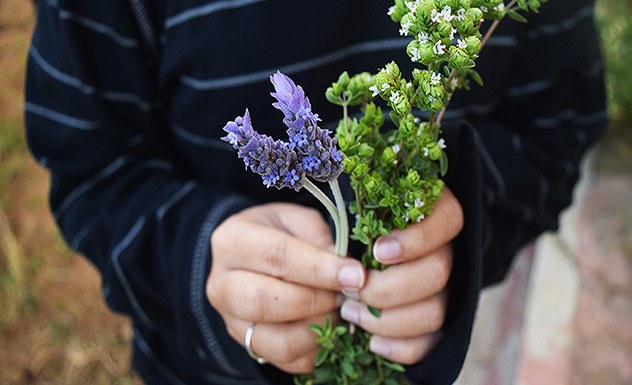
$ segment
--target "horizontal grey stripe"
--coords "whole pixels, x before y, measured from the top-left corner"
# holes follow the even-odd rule
[[[72,203],[82,195],[100,182],[113,174],[117,171],[124,165],[130,162],[130,157],[120,157],[116,159],[94,176],[78,186],[70,192],[57,208],[55,208],[53,213],[55,218],[59,219]]]
[[[239,75],[219,78],[201,79],[188,76],[183,76],[181,80],[183,84],[196,90],[216,90],[247,85],[258,82],[267,80],[271,74],[279,70],[287,74],[294,74],[312,69],[341,60],[360,53],[377,52],[405,48],[411,39],[405,37],[370,41],[360,43],[314,58],[300,62]]]
[[[86,120],[74,117],[30,102],[25,102],[25,112],[33,114],[47,119],[71,128],[81,130],[89,131],[99,129],[99,122]]]
[[[193,19],[206,16],[223,10],[240,8],[262,2],[267,0],[225,0],[223,1],[214,1],[204,5],[191,8],[172,16],[168,17],[165,21],[165,28],[170,29]]]
[[[530,31],[526,35],[526,39],[535,40],[544,36],[552,36],[572,29],[584,20],[593,16],[594,10],[593,6],[589,6],[579,9],[575,14],[564,20],[556,23],[540,26]]]
[[[518,45],[518,40],[512,36],[492,35],[488,40],[486,44],[487,47],[499,47],[503,48],[510,47],[514,47]]]
[[[109,26],[84,16],[78,15],[59,7],[58,1],[54,0],[50,0],[46,3],[53,9],[57,10],[58,16],[63,20],[73,22],[100,34],[107,36],[120,46],[127,48],[133,48],[138,46],[138,40],[121,35],[115,30]]]
[[[444,115],[444,120],[453,120],[463,118],[470,114],[481,115],[487,115],[493,112],[497,108],[499,104],[499,100],[494,100],[490,102],[483,104],[473,104],[466,107],[461,108],[457,109],[447,109]]]
[[[233,149],[229,144],[222,141],[218,138],[212,138],[200,136],[190,132],[185,129],[177,124],[173,124],[172,129],[175,135],[179,138],[194,145],[204,147],[208,147],[215,148],[220,150],[229,151]]]
[[[129,103],[134,105],[144,112],[150,111],[153,107],[153,103],[145,101],[139,96],[132,93],[107,90],[98,90],[95,86],[84,83],[79,78],[63,72],[46,61],[34,45],[30,47],[30,55],[41,69],[51,77],[61,83],[74,88],[87,95],[96,95],[96,96],[112,102]]]
[[[557,116],[548,118],[542,117],[534,119],[534,127],[541,128],[556,128],[564,122],[570,122],[582,126],[588,126],[604,122],[609,117],[606,109],[587,115],[579,115],[575,110],[567,110],[559,112]]]
[[[552,87],[554,83],[554,79],[550,78],[536,81],[523,85],[511,87],[506,90],[507,95],[511,97],[523,97],[535,93],[543,91]]]

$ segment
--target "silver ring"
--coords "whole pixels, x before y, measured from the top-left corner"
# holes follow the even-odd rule
[[[252,348],[251,347],[252,338],[256,324],[257,323],[253,323],[247,328],[244,340],[245,349],[249,356],[259,364],[265,364],[266,360],[262,357],[253,352]]]

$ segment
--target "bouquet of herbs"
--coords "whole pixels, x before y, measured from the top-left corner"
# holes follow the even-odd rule
[[[444,185],[442,178],[447,170],[446,144],[441,137],[441,122],[453,94],[457,89],[469,89],[471,80],[482,86],[482,79],[474,68],[479,54],[500,21],[507,15],[519,22],[527,21],[519,11],[538,11],[544,0],[514,0],[506,5],[502,0],[396,0],[387,12],[392,20],[400,25],[400,34],[411,38],[405,52],[418,66],[407,79],[395,62],[388,63],[375,74],[362,73],[351,76],[345,72],[326,91],[326,99],[342,108],[342,117],[334,133],[319,126],[319,120],[302,88],[279,71],[270,77],[275,89],[273,106],[283,112],[288,136],[287,141],[275,139],[254,130],[248,111],[223,127],[227,134],[223,139],[232,145],[247,167],[261,176],[266,187],[306,189],[322,202],[333,219],[336,231],[336,254],[346,257],[349,237],[367,246],[360,259],[368,269],[387,269],[372,256],[373,244],[378,237],[421,220],[430,215]],[[295,377],[296,385],[335,384],[399,385],[407,383],[403,367],[369,351],[369,334],[346,323],[332,324],[329,319],[325,325],[310,325],[322,350],[317,354],[314,373]],[[346,208],[337,179],[343,171],[349,175],[356,199]],[[329,183],[334,200],[322,191],[313,181]],[[387,108],[390,128],[386,128],[383,110],[374,100]],[[347,222],[347,210],[357,218],[351,230]],[[480,29],[487,19],[492,23],[483,37]],[[423,110],[429,114],[429,119],[423,121],[418,117]],[[351,118],[350,109],[358,109],[359,117]],[[380,316],[380,309],[369,308],[376,317]]]

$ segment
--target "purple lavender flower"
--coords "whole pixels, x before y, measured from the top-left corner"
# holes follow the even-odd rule
[[[290,78],[278,71],[274,75],[270,76],[270,80],[274,86],[276,92],[270,94],[278,101],[271,105],[283,112],[284,116],[284,123],[290,128],[296,129],[296,133],[300,133],[300,130],[307,124],[312,125],[316,125],[319,120],[318,115],[312,112],[311,105],[302,88],[294,83]],[[300,134],[296,137],[290,133],[290,144],[294,145],[303,138]]]
[[[343,169],[342,162],[342,154],[337,147],[337,139],[331,137],[331,131],[318,127],[319,117],[311,111],[311,105],[302,88],[294,83],[290,78],[278,71],[270,79],[275,88],[275,92],[270,94],[278,101],[272,105],[284,113],[284,122],[288,128],[287,132],[289,139],[289,144],[291,148],[295,149],[302,163],[303,168],[308,176],[322,182],[334,180],[339,176]]]
[[[247,168],[261,176],[266,187],[275,187],[279,189],[286,187],[292,188],[297,191],[302,188],[305,174],[301,163],[296,152],[285,142],[260,134],[253,129],[248,110],[243,117],[239,116],[233,121],[228,122],[224,129],[228,134],[222,140],[230,143],[238,152],[238,157],[243,160]]]
[[[245,145],[255,134],[251,121],[248,109],[246,109],[244,116],[240,116],[236,117],[235,121],[229,121],[222,130],[228,133],[227,136],[221,138],[222,140],[230,143],[236,150]]]

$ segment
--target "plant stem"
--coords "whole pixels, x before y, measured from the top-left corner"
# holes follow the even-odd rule
[[[334,204],[325,193],[312,182],[309,179],[305,178],[304,182],[304,186],[306,189],[308,191],[321,202],[327,210],[333,219],[336,233],[336,244],[335,249],[336,251],[340,250],[340,243],[348,241],[342,239],[341,231],[341,213],[339,213],[337,208]],[[346,252],[345,255],[340,256],[346,256]]]
[[[346,211],[346,205],[341,192],[339,184],[337,179],[329,182],[334,198],[336,205],[339,218],[339,228],[336,232],[340,239],[336,239],[336,253],[340,256],[344,257],[347,256],[348,250],[348,244],[349,232],[348,219]]]

